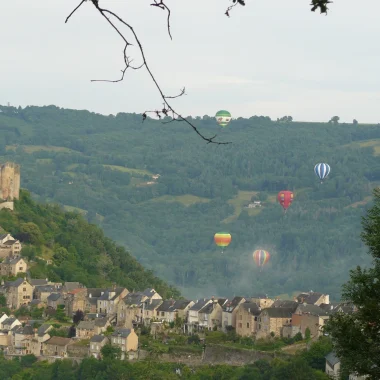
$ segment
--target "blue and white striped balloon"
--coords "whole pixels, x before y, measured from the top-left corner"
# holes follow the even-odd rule
[[[314,170],[316,175],[322,180],[326,178],[329,175],[330,171],[330,166],[326,163],[319,163],[315,166]]]

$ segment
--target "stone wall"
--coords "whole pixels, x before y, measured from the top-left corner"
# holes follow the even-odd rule
[[[68,344],[67,350],[68,356],[73,357],[84,357],[89,356],[89,346],[86,346],[74,344],[70,344],[69,346]]]
[[[5,164],[1,165],[0,170],[0,198],[4,200],[8,200],[19,199],[20,183],[20,166],[14,163],[6,162]]]

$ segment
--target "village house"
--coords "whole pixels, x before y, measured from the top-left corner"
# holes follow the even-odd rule
[[[21,321],[20,323],[17,318],[12,317],[8,317],[4,312],[0,318],[0,348],[6,348],[11,345],[12,339],[12,334],[11,330],[16,327],[21,325]]]
[[[311,291],[310,292],[300,293],[294,300],[301,304],[306,303],[306,304],[315,305],[319,306],[319,305],[323,303],[325,304],[329,304],[329,295],[324,294]]]
[[[106,289],[97,300],[97,313],[105,313],[109,315],[117,313],[117,306],[121,299],[125,297],[129,293],[128,289],[114,286],[114,287],[110,289]]]
[[[11,256],[4,258],[3,262],[0,263],[0,275],[6,277],[15,276],[19,273],[26,273],[28,269],[28,268],[27,264],[25,260],[19,256]]]
[[[222,325],[222,311],[223,313],[222,307],[217,300],[212,299],[211,302],[206,304],[198,313],[199,323],[199,327],[206,329],[211,330],[216,327],[216,328],[220,328]]]
[[[49,339],[45,342],[43,346],[43,350],[45,354],[45,356],[59,356],[63,358],[67,357],[68,356],[67,351],[68,345],[69,345],[74,342],[71,340],[73,339],[55,336]]]
[[[63,297],[61,293],[51,293],[47,298],[47,306],[55,310],[57,310],[57,307],[60,305],[65,305],[65,303]]]
[[[88,339],[94,336],[94,335],[98,335],[104,333],[107,329],[107,327],[111,325],[107,317],[104,318],[99,318],[89,321],[80,321],[76,329],[76,337],[80,339]]]
[[[257,338],[266,338],[273,334],[278,337],[282,337],[282,331],[283,327],[287,325],[291,325],[293,312],[295,311],[293,307],[289,308],[281,307],[276,308],[272,307],[271,308],[263,309],[258,319]]]
[[[156,320],[157,316],[157,308],[163,303],[163,299],[157,299],[153,300],[149,300],[145,301],[145,305],[143,318],[144,324],[148,325],[152,323],[151,322]]]
[[[326,360],[325,369],[325,373],[334,379],[339,379],[340,375],[340,361],[339,359],[334,352],[330,352],[325,358]]]
[[[138,337],[134,330],[135,329],[117,329],[111,336],[111,344],[117,346],[121,348],[122,354],[121,359],[125,359],[127,358],[126,353],[130,351],[137,351],[138,347]]]
[[[246,299],[242,297],[234,297],[231,301],[227,301],[225,304],[222,308],[222,327],[224,332],[226,332],[228,327],[236,328],[236,315],[238,308],[240,304],[246,301]]]
[[[61,289],[59,286],[55,285],[38,285],[34,287],[34,291],[33,293],[34,299],[38,299],[45,304],[47,304],[47,299],[52,293],[56,293],[60,291]]]
[[[10,234],[3,234],[1,235],[0,236],[0,258],[5,258],[11,256],[19,256],[21,252],[22,246],[19,240],[14,239]]]
[[[195,333],[199,331],[199,314],[200,310],[208,304],[212,302],[212,300],[210,299],[202,298],[204,299],[196,300],[194,304],[194,305],[189,308],[188,313],[188,318],[187,322],[184,327],[185,332],[191,334]]]
[[[171,300],[165,300],[156,310],[156,320],[163,322],[167,322],[169,323],[175,321],[177,317],[182,319],[183,322],[187,316],[187,311],[194,303],[193,301],[185,300],[177,300],[179,301]]]
[[[12,342],[11,346],[8,350],[8,352],[19,355],[32,354],[31,349],[30,340],[34,335],[34,331],[31,325],[25,325],[24,327],[18,326],[12,330]]]
[[[66,313],[67,316],[72,317],[73,313],[74,315],[77,310],[85,311],[87,303],[86,299],[87,295],[87,289],[85,288],[77,288],[67,292],[65,298],[64,297],[64,302]]]
[[[40,300],[38,299],[34,299],[32,300],[31,301],[29,305],[32,308],[43,308],[47,305]]]
[[[269,297],[265,294],[258,294],[249,298],[249,300],[247,297],[247,301],[255,303],[262,309],[270,307],[274,304],[275,301],[273,299],[267,298]]]
[[[18,319],[13,316],[8,317],[4,319],[2,318],[7,315],[5,313],[0,320],[1,321],[0,326],[2,329],[10,331],[11,330],[15,327],[21,325],[21,323]]]
[[[109,339],[106,336],[102,335],[95,335],[91,338],[90,342],[90,346],[89,351],[90,355],[98,359],[101,357],[101,350],[104,345],[108,343],[109,343]]]
[[[28,305],[33,298],[33,288],[26,279],[19,278],[14,281],[5,282],[4,284],[2,280],[2,285],[0,288],[0,293],[4,294],[6,298],[7,302],[7,306],[11,309],[17,309],[24,305]]]
[[[153,289],[149,288],[141,292],[136,292],[128,293],[119,303],[117,309],[117,325],[120,327],[132,328],[137,325],[143,323],[143,302],[146,306],[150,301],[157,300],[162,300],[162,297]]]
[[[81,289],[85,288],[82,283],[76,282],[65,282],[63,286],[62,287],[62,293],[65,295],[72,291],[76,289]]]
[[[254,302],[246,302],[240,303],[236,311],[236,334],[242,336],[252,337],[255,335],[258,328],[257,322],[259,316],[261,312],[261,308]]]
[[[307,328],[309,329],[312,337],[318,337],[322,335],[322,328],[325,324],[329,318],[329,314],[324,310],[318,306],[314,305],[304,304],[300,304],[295,311],[292,316],[292,321],[291,326],[299,328],[293,332],[301,332],[302,336],[305,337],[305,332]]]
[[[27,341],[27,346],[31,354],[33,354],[38,357],[39,356],[43,356],[44,354],[44,343],[48,340],[50,339],[50,335],[47,333],[53,328],[52,325],[46,324],[42,324],[38,329],[34,329],[34,335],[30,338]]]

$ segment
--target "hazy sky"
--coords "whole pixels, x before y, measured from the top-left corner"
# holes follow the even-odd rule
[[[161,10],[150,6],[151,0],[100,0],[100,4],[115,11],[134,26],[143,44],[149,64],[166,94],[175,94],[181,87],[186,86],[187,96],[171,102],[184,115],[214,115],[218,109],[228,109],[235,116],[267,115],[273,118],[291,114],[295,120],[324,121],[335,115],[341,116],[341,121],[380,122],[380,26],[378,20],[380,0],[335,0],[327,17],[310,11],[309,0],[247,0],[245,8],[237,6],[228,18],[223,14],[230,0],[166,0],[172,11],[172,42],[168,37],[166,27],[166,14]],[[68,23],[64,23],[65,18],[80,1],[76,0],[2,0],[0,20],[1,47],[0,55],[0,104],[10,103],[15,106],[54,104],[64,108],[85,109],[104,114],[123,112],[140,112],[161,107],[162,102],[146,71],[129,71],[124,82],[116,84],[90,83],[91,79],[117,79],[123,66],[122,55],[123,43],[89,2],[84,4]],[[131,54],[140,62],[135,50],[131,49]]]

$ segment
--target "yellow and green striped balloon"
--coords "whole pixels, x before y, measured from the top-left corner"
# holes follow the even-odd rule
[[[231,120],[231,115],[228,111],[224,110],[221,110],[216,113],[215,117],[219,125],[224,128],[225,127],[228,125]]]
[[[230,233],[223,232],[219,232],[214,235],[214,240],[217,246],[222,247],[222,254],[224,249],[224,248],[228,246],[230,243],[232,239],[232,237]]]

